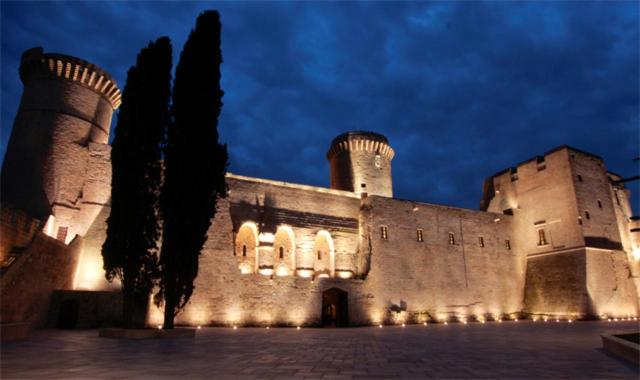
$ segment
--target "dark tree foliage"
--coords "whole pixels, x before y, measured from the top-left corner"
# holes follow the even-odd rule
[[[158,274],[158,243],[160,230],[158,211],[162,170],[161,163],[162,148],[169,119],[169,104],[171,85],[172,48],[169,38],[163,36],[140,51],[136,64],[129,69],[111,151],[112,174],[111,212],[107,222],[107,236],[101,252],[108,281],[119,278],[122,284],[123,296],[123,319],[125,328],[140,328],[144,327],[149,298]]]
[[[228,159],[226,146],[218,143],[217,124],[222,105],[223,92],[220,87],[220,65],[222,61],[220,46],[221,26],[218,11],[206,11],[200,15],[181,53],[174,80],[172,111],[173,120],[168,129],[165,153],[165,175],[162,189],[161,204],[163,216],[163,236],[160,260],[160,289],[155,298],[156,304],[165,304],[164,328],[173,328],[174,317],[187,304],[194,290],[193,284],[198,272],[198,257],[206,239],[211,220],[215,214],[218,197],[225,197],[227,188],[225,177]]]

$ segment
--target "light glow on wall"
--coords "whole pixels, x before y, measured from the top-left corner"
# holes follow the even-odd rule
[[[634,260],[639,261],[640,261],[640,247],[637,246],[632,249],[632,256]]]
[[[349,270],[336,270],[336,276],[339,278],[344,279],[348,279],[352,277],[353,276],[353,272]]]
[[[312,277],[313,273],[313,270],[311,269],[298,269],[297,272],[298,276],[305,278],[309,278]]]
[[[56,238],[55,231],[55,216],[53,215],[49,215],[49,216],[43,230],[44,233],[49,236],[53,238]]]

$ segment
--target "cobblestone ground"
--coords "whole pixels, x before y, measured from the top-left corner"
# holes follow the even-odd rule
[[[27,341],[2,343],[1,360],[1,378],[235,378],[533,378],[639,378],[639,370],[609,355],[601,349],[600,333],[638,331],[638,322],[587,322],[561,323],[525,322],[483,323],[416,326],[379,328],[321,329],[240,328],[236,330],[221,328],[205,328],[198,331],[195,339],[183,338],[168,340],[117,340],[97,337],[97,330],[73,331],[42,330],[34,332]]]

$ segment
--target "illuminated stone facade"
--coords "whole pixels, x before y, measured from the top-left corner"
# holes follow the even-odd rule
[[[469,210],[393,198],[391,164],[395,153],[385,137],[374,132],[349,132],[337,137],[329,147],[330,189],[228,174],[229,196],[220,203],[202,252],[194,296],[176,322],[194,325],[347,325],[475,319],[479,320],[549,315],[565,318],[637,315],[640,255],[638,222],[630,219],[629,195],[618,176],[606,171],[601,158],[569,147],[558,148],[486,179],[481,210]],[[51,73],[46,86],[25,81],[25,94],[31,90],[31,110],[55,102],[58,111],[70,104],[102,104],[109,116],[87,124],[46,119],[36,126],[56,136],[45,156],[46,168],[68,169],[70,156],[83,168],[58,177],[55,194],[47,186],[53,173],[48,169],[38,171],[42,178],[32,174],[30,194],[47,193],[47,215],[53,215],[57,229],[63,223],[73,235],[62,238],[68,244],[77,233],[83,245],[74,280],[75,289],[104,290],[117,287],[104,281],[100,250],[105,237],[110,181],[107,135],[89,133],[94,129],[107,132],[112,110],[118,106],[119,93],[76,80],[83,71],[65,63],[80,61],[68,57],[52,62],[45,55],[39,60]],[[28,156],[28,147],[13,137],[33,133],[33,126],[23,122],[26,107],[21,105],[14,129],[9,151],[15,155],[3,168],[3,180],[10,164],[14,166]],[[161,312],[152,306],[149,323],[161,322]],[[75,202],[74,213],[62,213],[72,198]],[[49,91],[47,86],[70,87],[70,91]],[[90,202],[91,211],[81,211]]]

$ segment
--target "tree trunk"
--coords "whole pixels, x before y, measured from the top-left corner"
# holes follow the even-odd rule
[[[167,289],[165,293],[165,301],[164,318],[164,322],[163,329],[174,329],[174,318],[175,314],[174,313],[176,305],[176,292],[172,290]]]

